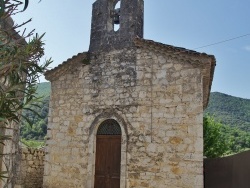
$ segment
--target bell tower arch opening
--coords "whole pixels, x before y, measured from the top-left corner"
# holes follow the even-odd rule
[[[121,0],[119,0],[115,5],[113,12],[113,21],[114,31],[118,31],[120,28],[120,14]]]

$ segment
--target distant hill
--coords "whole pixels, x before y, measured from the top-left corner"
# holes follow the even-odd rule
[[[21,128],[21,137],[25,139],[32,140],[43,140],[47,133],[48,116],[49,106],[49,100],[50,96],[51,86],[50,82],[46,82],[38,84],[37,88],[37,92],[36,96],[39,97],[40,102],[36,102],[31,105],[26,106],[31,109],[37,113],[27,110],[23,110],[22,115],[27,118],[22,121]],[[36,107],[40,105],[40,108]],[[31,124],[32,126],[29,125]]]
[[[246,99],[235,97],[225,94],[217,92],[212,92],[210,96],[210,98],[208,106],[205,112],[205,113],[209,113],[210,115],[214,115],[215,119],[219,120],[222,124],[228,125],[232,127],[236,127],[244,131],[249,132],[250,132],[250,99]]]
[[[40,97],[45,97],[50,96],[51,88],[51,83],[49,82],[41,82],[43,83],[39,83],[38,86],[37,91],[37,95]]]

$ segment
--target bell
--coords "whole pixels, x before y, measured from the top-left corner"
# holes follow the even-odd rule
[[[114,18],[114,24],[120,24],[120,16],[119,15],[115,15]]]
[[[114,21],[114,24],[120,24],[120,8],[116,9],[114,11],[114,19],[113,17]]]

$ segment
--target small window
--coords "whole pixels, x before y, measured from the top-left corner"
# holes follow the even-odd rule
[[[104,120],[106,121],[102,122],[98,129],[97,134],[98,135],[121,135],[121,130],[120,125],[117,123],[118,122],[112,119],[107,119],[109,120]]]
[[[114,31],[118,31],[120,28],[120,11],[121,1],[119,0],[116,4],[114,8],[114,14],[113,21],[114,27]]]

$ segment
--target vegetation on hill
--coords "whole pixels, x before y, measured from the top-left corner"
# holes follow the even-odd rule
[[[41,82],[43,83],[39,83],[37,88],[36,95],[37,93],[37,97],[42,97],[42,98],[50,96],[51,88],[51,83],[49,82]]]
[[[216,120],[221,122],[223,124],[227,125],[231,127],[238,128],[243,131],[250,132],[250,99],[244,99],[232,96],[217,92],[213,92],[210,96],[209,104],[206,110],[206,113],[213,115]]]
[[[39,99],[38,101],[28,106],[32,111],[23,110],[23,117],[24,115],[27,119],[28,120],[24,119],[23,120],[21,128],[21,135],[23,139],[30,140],[43,140],[47,133],[48,115],[49,107],[50,91],[51,91],[50,87],[50,82],[44,82],[38,84],[36,95]]]
[[[229,147],[227,152],[225,153],[227,154],[231,154],[238,153],[243,151],[248,150],[250,149],[250,132],[246,132],[241,130],[237,128],[233,128],[229,126],[223,125],[222,124],[221,131],[221,132],[224,137],[227,141],[229,143],[228,146]]]
[[[22,138],[24,138],[28,140],[43,140],[47,133],[48,116],[49,106],[49,96],[47,96],[42,98],[41,98],[39,102],[36,102],[31,105],[29,105],[29,108],[33,110],[32,111],[28,110],[30,111],[24,110],[23,112],[23,116],[24,116],[28,119],[23,119],[21,127],[21,134]]]
[[[21,137],[27,140],[43,140],[47,133],[48,115],[49,108],[50,90],[50,84],[49,82],[39,83],[38,86],[36,95],[39,99],[38,101],[28,106],[32,111],[28,110],[30,111],[24,110],[23,112],[23,116],[24,116],[28,119],[23,119],[23,120],[21,128]],[[29,125],[31,124],[32,126]]]
[[[211,93],[209,103],[205,113],[207,116],[204,121],[204,128],[208,130],[206,134],[207,139],[214,136],[213,134],[214,128],[219,129],[219,134],[220,134],[219,138],[213,138],[215,143],[217,139],[220,142],[216,144],[211,148],[213,150],[219,147],[219,151],[216,150],[217,154],[213,153],[212,156],[210,152],[207,157],[218,157],[220,152],[222,152],[221,156],[222,155],[226,155],[240,152],[250,148],[250,99],[244,99],[232,96],[217,92]],[[210,124],[209,129],[206,125],[206,122]],[[224,148],[222,144],[226,142],[226,146]],[[204,143],[206,146],[206,137]],[[207,152],[209,151],[205,149]]]

